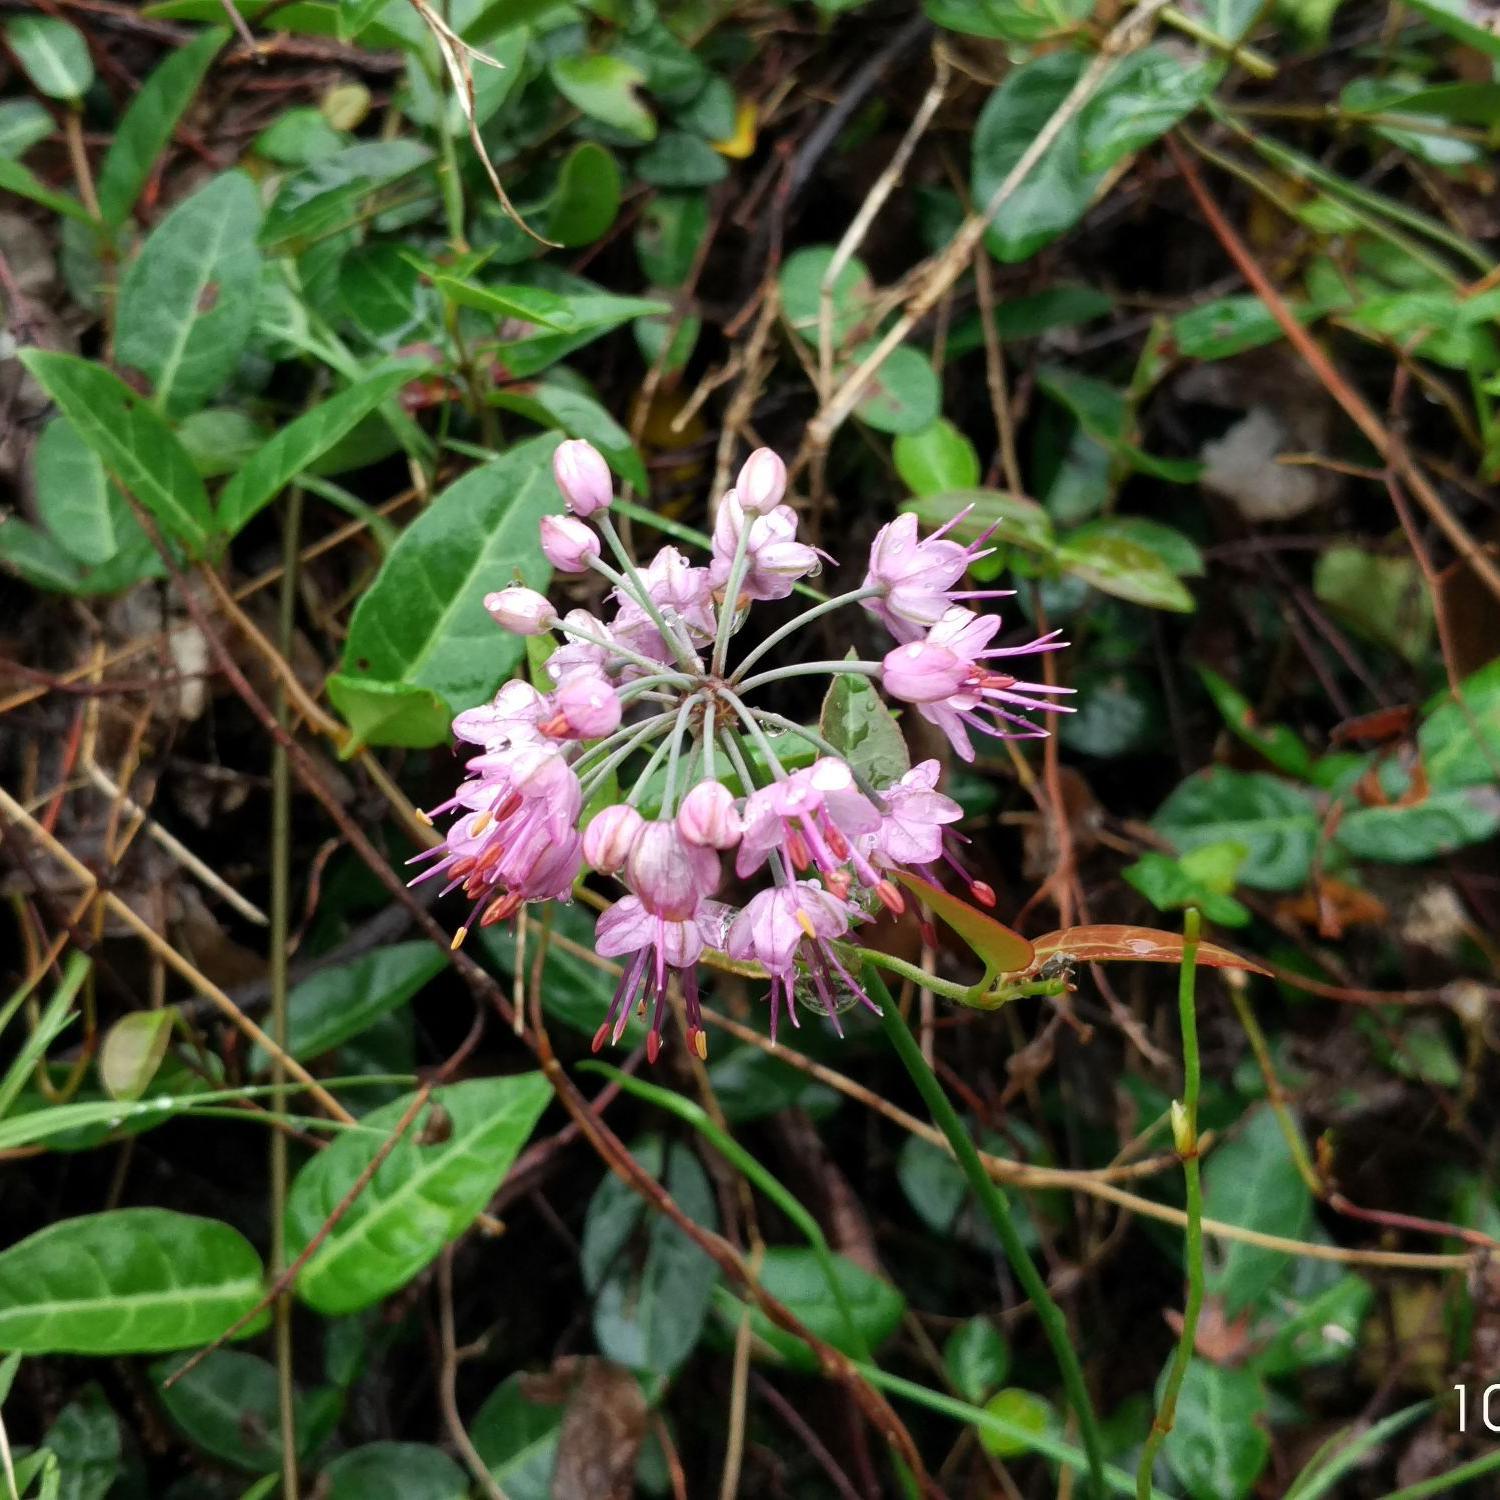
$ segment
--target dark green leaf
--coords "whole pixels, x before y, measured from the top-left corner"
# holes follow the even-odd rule
[[[683,190],[708,187],[724,179],[728,174],[728,162],[699,136],[676,130],[665,131],[635,159],[635,170],[644,182],[663,189]]]
[[[963,1172],[951,1155],[933,1143],[913,1134],[903,1141],[897,1160],[897,1179],[909,1203],[929,1230],[940,1236],[950,1236],[960,1210],[967,1199],[969,1191]]]
[[[1199,675],[1228,727],[1237,737],[1257,750],[1274,766],[1288,776],[1301,780],[1309,779],[1312,772],[1312,755],[1300,738],[1286,725],[1276,724],[1265,726],[1257,723],[1253,708],[1248,699],[1217,673],[1200,665]]]
[[[960,1324],[949,1336],[944,1345],[944,1364],[952,1384],[963,1398],[973,1404],[979,1404],[1004,1381],[1010,1367],[1010,1349],[1006,1338],[988,1317],[975,1316]]]
[[[390,346],[422,319],[428,297],[419,286],[419,271],[395,243],[378,240],[355,248],[342,257],[338,269],[338,296],[343,307],[362,332],[384,348]]]
[[[151,406],[108,370],[68,354],[31,348],[21,353],[23,363],[71,421],[77,435],[99,455],[108,471],[147,509],[167,532],[199,551],[205,546],[214,523],[205,488],[185,450]]]
[[[261,446],[252,459],[225,485],[218,498],[219,524],[225,535],[233,536],[300,473],[311,468],[365,418],[419,372],[417,366],[384,370],[369,376],[291,421]]]
[[[972,187],[975,207],[985,210],[1015,166],[1076,83],[1086,60],[1081,52],[1061,51],[1028,60],[1011,71],[987,101],[976,124],[972,146]],[[1082,217],[1103,175],[1085,170],[1082,159],[1082,134],[1076,118],[1065,126],[1026,177],[1004,201],[984,239],[995,258],[1006,263],[1024,261]]]
[[[687,279],[706,233],[708,220],[707,195],[694,192],[659,192],[653,196],[644,209],[634,234],[635,249],[646,279],[652,285],[665,288],[678,288]]]
[[[210,28],[167,55],[136,92],[114,132],[99,172],[96,190],[101,216],[106,225],[119,226],[129,217],[152,170],[167,145],[217,53],[231,34],[226,26]]]
[[[540,1072],[468,1081],[434,1090],[430,1102],[381,1164],[370,1183],[299,1272],[296,1287],[301,1298],[323,1314],[338,1315],[359,1310],[400,1289],[473,1222],[503,1180],[552,1095]],[[367,1167],[410,1104],[408,1095],[366,1115],[359,1129],[344,1133],[298,1172],[287,1199],[288,1256],[300,1254]]]
[[[1307,877],[1320,826],[1317,804],[1309,792],[1276,777],[1215,767],[1187,779],[1169,797],[1153,818],[1153,826],[1184,853],[1210,843],[1233,842],[1243,845],[1248,853],[1239,880],[1256,889],[1287,890],[1298,888]]]
[[[237,365],[254,326],[261,264],[255,241],[261,215],[258,191],[246,174],[234,170],[217,177],[180,204],[160,222],[125,273],[120,286],[115,358],[120,367],[138,369],[152,381],[155,403],[171,417],[202,407],[224,384]]]
[[[697,1345],[719,1272],[715,1263],[666,1216],[648,1212],[638,1193],[612,1174],[607,1176],[591,1200],[585,1222],[580,1257],[584,1285],[593,1297],[593,1328],[601,1353],[632,1370],[669,1378]],[[632,1155],[662,1183],[689,1217],[712,1231],[717,1225],[713,1194],[704,1171],[688,1147],[674,1143],[664,1153],[661,1139],[652,1135],[632,1148]],[[639,1233],[645,1238],[644,1255],[631,1245]]]
[[[612,329],[638,317],[669,312],[669,306],[660,300],[617,296],[599,291],[593,284],[541,263],[530,270],[543,290],[566,297],[577,332],[538,332],[502,341],[498,347],[504,364],[511,378],[528,379]]]
[[[1500,828],[1500,791],[1491,785],[1436,791],[1421,802],[1406,806],[1360,807],[1344,814],[1334,833],[1339,846],[1354,858],[1389,863],[1415,863],[1490,839]]]
[[[431,150],[407,138],[388,141],[359,142],[304,168],[284,182],[267,212],[259,235],[263,249],[273,252],[289,249],[344,227],[355,217],[357,201],[394,183],[424,166],[431,158]]]
[[[543,382],[511,386],[491,395],[491,404],[524,416],[544,426],[559,430],[570,437],[586,439],[604,456],[613,470],[640,493],[649,492],[649,483],[644,464],[627,431],[593,398],[566,385]]]
[[[441,1450],[424,1444],[386,1441],[368,1444],[340,1455],[325,1467],[318,1492],[328,1500],[465,1500],[470,1492],[468,1474]]]
[[[104,1500],[121,1469],[121,1440],[118,1420],[99,1387],[91,1383],[79,1397],[63,1409],[43,1439],[43,1445],[56,1454],[61,1476],[56,1500]]]
[[[924,9],[934,22],[948,29],[965,34],[1018,43],[1030,43],[1069,29],[1072,24],[1086,20],[1093,10],[1096,0],[924,0]]]
[[[415,940],[380,948],[347,963],[324,969],[294,987],[287,998],[287,1051],[302,1061],[316,1059],[369,1027],[386,1014],[413,999],[427,983],[447,966],[447,956],[428,940]],[[263,1069],[269,1061],[258,1048],[252,1054],[252,1069]]]
[[[901,729],[889,707],[867,677],[849,672],[833,677],[821,707],[819,731],[857,773],[879,789],[897,782],[910,768],[910,757]]]
[[[596,142],[582,142],[562,162],[555,188],[541,208],[547,238],[567,247],[579,247],[591,244],[602,237],[614,223],[619,211],[622,193],[622,173],[615,155]]]
[[[470,1424],[470,1437],[480,1457],[509,1500],[553,1500],[552,1484],[564,1413],[563,1404],[531,1399],[525,1374],[512,1374],[490,1394]]]
[[[1260,1377],[1251,1369],[1216,1366],[1199,1357],[1189,1364],[1179,1395],[1174,1424],[1164,1443],[1165,1458],[1193,1500],[1242,1500],[1250,1493],[1268,1458],[1271,1443],[1261,1423],[1269,1399]]]
[[[1223,71],[1223,64],[1203,59],[1186,62],[1179,52],[1158,43],[1130,54],[1114,68],[1081,113],[1082,167],[1089,173],[1105,171],[1163,134],[1206,99]]]
[[[209,1343],[261,1300],[262,1263],[251,1245],[229,1225],[162,1209],[127,1208],[59,1221],[0,1253],[0,1348],[27,1353],[73,1353],[97,1355],[158,1352]],[[248,1334],[265,1322],[260,1317],[243,1331]]]
[[[254,26],[267,11],[265,25],[272,30],[296,35],[334,39],[340,37],[339,6],[335,0],[293,0],[289,5],[277,0],[237,0],[236,8],[245,20]],[[144,8],[144,14],[151,18],[205,22],[221,22],[224,15],[222,0],[157,0]],[[399,48],[406,45],[412,34],[389,24],[401,19],[403,7],[397,6],[379,21],[369,25],[360,33],[363,45],[373,50]]]
[[[778,280],[783,315],[794,331],[813,346],[820,344],[821,287],[835,256],[835,247],[813,246],[796,251],[783,263]],[[837,350],[869,315],[875,291],[867,269],[858,257],[847,258],[830,288],[830,325],[832,346]]]
[[[833,1295],[818,1258],[811,1249],[798,1247],[773,1247],[767,1250],[760,1272],[761,1287],[784,1304],[816,1336],[847,1354],[859,1357],[865,1352],[855,1347],[838,1301]],[[860,1339],[867,1349],[877,1348],[899,1325],[907,1300],[896,1287],[841,1256],[832,1257],[834,1272]],[[806,1344],[771,1323],[758,1308],[751,1313],[752,1332],[790,1364],[803,1369],[817,1369],[816,1358]]]
[[[1209,1154],[1204,1169],[1205,1214],[1240,1227],[1296,1239],[1302,1237],[1312,1217],[1312,1198],[1302,1178],[1275,1113],[1268,1107],[1256,1108],[1245,1127]],[[1206,1271],[1207,1292],[1222,1301],[1227,1317],[1256,1306],[1287,1265],[1286,1255],[1260,1246],[1233,1241],[1216,1243]]]
[[[1445,693],[1439,697],[1418,731],[1418,740],[1427,774],[1435,788],[1454,788],[1500,781],[1500,657],[1465,678],[1461,684],[1462,703]]]

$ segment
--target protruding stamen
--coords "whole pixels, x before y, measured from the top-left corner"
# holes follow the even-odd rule
[[[816,930],[808,913],[800,907],[795,914],[795,919],[808,938],[816,939],[817,935]]]
[[[888,879],[882,879],[875,887],[876,894],[883,905],[894,915],[899,915],[905,911],[905,901],[897,887]]]
[[[987,882],[981,881],[973,881],[970,887],[971,893],[975,900],[987,908],[993,908],[997,902],[996,894],[991,886]]]
[[[468,934],[468,927],[462,926],[456,930],[450,945],[450,951],[456,951],[460,948]]]
[[[609,1036],[610,1026],[607,1020],[597,1029],[592,1040],[591,1047],[592,1052],[597,1053],[602,1050]]]
[[[659,1032],[653,1028],[648,1034],[646,1040],[646,1050],[649,1063],[654,1065],[657,1061],[661,1046],[661,1037]]]
[[[708,1054],[708,1041],[705,1030],[695,1028],[692,1032],[692,1044],[700,1060],[707,1062]]]

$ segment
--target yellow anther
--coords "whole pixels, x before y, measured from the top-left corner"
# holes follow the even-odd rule
[[[487,809],[478,813],[471,824],[470,833],[471,837],[478,837],[488,828],[493,820],[493,810]]]
[[[697,1054],[702,1061],[706,1061],[708,1056],[708,1044],[705,1031],[698,1030],[694,1038],[694,1044]]]
[[[809,938],[816,938],[817,934],[810,917],[805,910],[799,908],[796,913],[796,919],[800,927]]]
[[[455,933],[450,944],[450,951],[457,951],[461,946],[467,935],[468,927],[459,927]]]

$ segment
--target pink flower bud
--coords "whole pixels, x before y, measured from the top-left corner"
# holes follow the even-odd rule
[[[756,450],[749,456],[738,475],[735,490],[738,500],[744,510],[756,515],[767,515],[779,505],[785,492],[787,479],[785,464],[775,452],[765,447]]]
[[[541,549],[548,561],[560,572],[574,574],[586,572],[590,561],[600,556],[601,544],[595,532],[575,516],[543,515],[540,524]]]
[[[969,680],[971,664],[945,646],[928,641],[918,641],[892,649],[883,659],[882,682],[887,692],[897,699],[916,704],[939,702],[955,695]]]
[[[496,623],[513,633],[524,636],[538,635],[547,631],[556,623],[557,614],[549,600],[537,591],[520,585],[513,585],[484,596],[484,606]]]
[[[553,717],[541,725],[542,732],[556,738],[595,739],[611,734],[619,727],[622,714],[620,701],[614,687],[606,678],[594,672],[583,671],[567,676],[552,698]]]
[[[701,899],[717,890],[721,872],[717,855],[709,851],[684,844],[673,821],[659,820],[646,823],[631,848],[626,869],[626,880],[648,913],[668,921],[687,921],[695,916]]]
[[[583,834],[583,855],[588,864],[601,873],[612,874],[622,870],[645,821],[635,809],[625,804],[615,804],[603,808],[589,823]]]
[[[553,455],[553,470],[556,481],[570,511],[576,516],[586,517],[610,505],[612,498],[612,480],[606,461],[592,445],[580,438],[562,442]]]
[[[743,831],[743,823],[736,809],[733,794],[721,782],[705,779],[689,791],[680,804],[676,820],[679,834],[684,842],[694,847],[724,850],[732,847],[739,842]]]

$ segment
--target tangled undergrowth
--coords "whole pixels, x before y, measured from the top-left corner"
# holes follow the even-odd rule
[[[1500,353],[1493,197],[1500,33],[1480,0],[924,0],[688,0],[2,1],[0,23],[0,838],[8,932],[0,1036],[0,1495],[166,1500],[795,1495],[1408,1497],[1489,1492],[1500,1469],[1495,1115],[1500,743]]]

